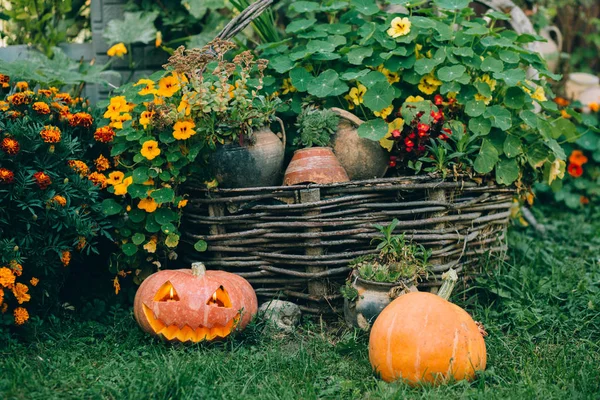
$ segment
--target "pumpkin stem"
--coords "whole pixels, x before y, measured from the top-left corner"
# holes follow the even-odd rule
[[[193,262],[191,266],[192,271],[192,275],[196,277],[202,277],[206,274],[206,269],[205,265],[201,262]]]
[[[458,275],[454,269],[450,268],[448,271],[442,274],[442,278],[443,282],[438,292],[438,296],[442,297],[443,299],[448,300],[458,280]]]

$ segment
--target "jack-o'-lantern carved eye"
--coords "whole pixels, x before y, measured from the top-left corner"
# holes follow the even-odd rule
[[[231,308],[232,304],[229,296],[225,290],[223,286],[220,286],[207,301],[207,305],[215,305],[219,307]]]
[[[170,281],[166,281],[158,290],[155,295],[153,300],[158,302],[171,301],[180,301],[179,297],[175,289]]]

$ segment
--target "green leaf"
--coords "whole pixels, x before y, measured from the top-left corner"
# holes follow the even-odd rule
[[[436,6],[442,9],[451,10],[461,10],[468,7],[470,2],[469,0],[434,0],[433,2],[435,6]]]
[[[279,55],[270,60],[269,66],[279,73],[282,74],[294,68],[295,63],[286,55]]]
[[[516,157],[518,155],[522,154],[523,151],[521,143],[521,140],[517,137],[513,135],[508,135],[505,140],[503,146],[503,150],[507,157],[512,158]]]
[[[454,54],[459,56],[466,57],[471,57],[475,54],[474,53],[471,47],[460,47],[456,48],[453,48],[452,51]]]
[[[135,223],[139,223],[143,221],[146,217],[146,212],[140,209],[135,208],[128,212],[128,216],[131,221]]]
[[[470,118],[468,125],[469,130],[478,135],[486,135],[490,133],[491,127],[491,121],[482,117],[475,118]]]
[[[499,73],[503,71],[504,67],[504,66],[503,62],[493,57],[486,57],[482,62],[481,66],[481,70],[487,72],[497,72]]]
[[[194,249],[199,252],[202,252],[206,251],[208,246],[206,241],[202,240],[198,240],[194,245]]]
[[[331,69],[325,71],[308,83],[307,87],[309,95],[310,94],[321,98],[326,97],[332,93],[334,89],[334,85],[339,78],[337,72]]]
[[[560,145],[555,139],[549,139],[544,142],[548,148],[550,148],[554,154],[558,159],[564,160],[566,159],[566,155],[564,150]]]
[[[375,141],[378,141],[385,137],[388,131],[388,125],[383,119],[377,118],[378,119],[371,120],[364,123],[358,128],[357,132],[359,137],[364,138]]]
[[[378,13],[380,10],[376,2],[372,0],[352,0],[351,3],[356,9],[356,10],[365,15],[372,15]]]
[[[347,54],[348,62],[355,65],[362,65],[365,58],[371,56],[374,50],[370,47],[358,47],[350,50]]]
[[[124,254],[128,256],[132,256],[135,255],[138,249],[138,248],[135,244],[131,243],[126,243],[121,248]]]
[[[573,143],[578,140],[578,134],[576,126],[568,120],[564,118],[559,118],[561,119],[556,120],[552,125],[554,129],[559,135],[561,134],[565,137],[568,142]]]
[[[509,86],[516,86],[520,82],[524,81],[526,78],[526,72],[518,68],[515,68],[501,72],[497,72],[493,74],[494,78],[498,80],[502,80]]]
[[[360,78],[366,75],[372,71],[368,69],[359,70],[353,69],[349,70],[348,70],[341,75],[341,79],[348,81],[351,80],[355,80]]]
[[[505,62],[511,64],[515,64],[519,62],[520,60],[519,54],[513,51],[507,50],[500,50],[499,55],[500,59]]]
[[[302,13],[314,11],[318,9],[319,8],[319,4],[315,2],[303,1],[295,1],[290,4],[290,9],[291,9],[299,13]]]
[[[135,245],[139,245],[145,241],[145,235],[141,233],[138,232],[133,235],[131,239],[132,239],[132,241]]]
[[[178,214],[175,212],[167,208],[160,208],[154,213],[154,217],[156,221],[156,222],[162,225],[169,223],[178,219]]]
[[[364,105],[373,111],[380,111],[385,108],[389,106],[392,102],[394,98],[394,91],[387,81],[385,82],[379,82],[369,88],[364,96]]]
[[[154,22],[160,13],[155,12],[124,12],[124,20],[112,19],[107,23],[103,36],[109,44],[123,43],[128,44],[139,42],[147,44],[156,40],[156,30]]]
[[[525,153],[528,161],[530,165],[534,168],[538,168],[542,167],[547,160],[549,155],[548,151],[546,147],[543,143],[536,142],[530,146]]]
[[[538,129],[538,121],[539,119],[537,115],[531,111],[527,110],[526,110],[519,112],[519,117],[529,126],[534,129]]]
[[[466,67],[462,65],[455,65],[453,66],[448,66],[440,68],[437,72],[437,75],[439,79],[445,82],[450,82],[458,79],[462,77],[466,70]]]
[[[148,179],[148,173],[149,169],[146,167],[139,167],[134,170],[132,174],[133,180],[133,182],[137,184],[141,184],[147,181]]]
[[[102,212],[107,216],[115,215],[120,213],[123,209],[121,205],[117,203],[114,199],[105,199],[102,203]]]
[[[485,110],[485,103],[482,101],[471,100],[466,103],[465,108],[465,112],[468,116],[473,117],[477,117],[483,114]]]
[[[512,125],[512,117],[510,111],[502,106],[498,105],[493,105],[495,106],[488,107],[484,113],[484,117],[490,119],[492,123],[492,126],[500,129],[506,132]]]
[[[303,31],[307,29],[316,23],[316,19],[312,18],[307,18],[309,19],[305,19],[295,20],[288,24],[286,28],[286,33],[297,33]]]
[[[500,184],[509,185],[513,183],[517,179],[519,175],[519,166],[516,159],[504,159],[499,161],[496,167],[496,181]]]
[[[509,108],[516,109],[522,109],[525,103],[525,92],[520,88],[515,86],[507,89],[504,100],[504,105]]]
[[[170,234],[176,232],[177,232],[177,228],[172,223],[169,223],[161,225],[161,231],[166,234]]]
[[[378,71],[371,71],[363,77],[360,81],[365,87],[370,88],[379,83],[388,83],[387,79],[384,74]]]
[[[482,146],[478,155],[474,163],[474,168],[477,173],[484,174],[491,172],[498,161],[498,152],[494,146],[488,141],[484,139]]]
[[[424,75],[434,70],[433,69],[440,63],[436,61],[437,60],[426,58],[422,58],[415,61],[414,68],[415,72],[421,75]]]
[[[151,193],[151,197],[158,203],[160,204],[174,201],[175,194],[173,190],[174,189],[166,188],[162,188],[157,190],[156,190]]]
[[[186,7],[186,8],[193,17],[197,19],[200,19],[205,16],[208,10],[217,10],[224,7],[223,1],[218,0],[186,0],[182,2]]]
[[[145,198],[147,197],[147,193],[150,188],[150,187],[145,185],[139,184],[131,184],[127,189],[128,194],[133,198]]]
[[[180,239],[179,235],[173,234],[169,234],[165,240],[165,244],[167,247],[174,248],[179,244],[179,239]]]
[[[330,53],[334,51],[336,47],[336,44],[330,41],[318,40],[310,40],[306,46],[307,50],[312,53]]]
[[[313,78],[312,74],[304,68],[296,68],[291,70],[289,74],[293,86],[300,92],[306,92],[308,88],[308,84]]]

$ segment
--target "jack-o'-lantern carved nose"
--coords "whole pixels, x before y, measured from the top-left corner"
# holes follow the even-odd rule
[[[155,295],[153,300],[158,302],[169,301],[180,301],[179,297],[175,289],[170,281],[166,281],[158,290]]]
[[[215,305],[219,307],[231,308],[232,304],[229,296],[223,286],[220,286],[207,301],[207,305]]]

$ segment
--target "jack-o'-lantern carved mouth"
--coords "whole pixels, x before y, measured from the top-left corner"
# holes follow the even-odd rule
[[[160,320],[148,305],[143,304],[144,315],[152,329],[157,335],[162,336],[169,340],[177,339],[181,342],[194,342],[209,341],[218,338],[225,338],[234,330],[240,319],[239,312],[235,317],[230,319],[225,325],[209,327],[199,326],[192,327],[187,324],[180,328],[178,324],[172,324],[168,325],[164,322]],[[180,298],[171,282],[167,281],[159,288],[154,297],[153,302],[179,302]],[[220,286],[206,302],[206,306],[231,309],[232,305],[230,298],[223,286]]]

